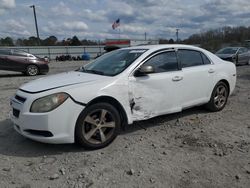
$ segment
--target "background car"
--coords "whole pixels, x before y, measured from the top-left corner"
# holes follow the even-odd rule
[[[48,60],[41,58],[35,56],[29,53],[22,51],[15,50],[11,49],[0,49],[0,70],[14,71],[21,72],[25,74],[30,76],[34,76],[40,74],[44,74],[48,72],[49,71]]]
[[[235,63],[236,65],[241,64],[250,64],[250,52],[247,48],[243,47],[227,47],[222,49],[217,52],[216,53],[217,56],[224,60],[230,61]]]

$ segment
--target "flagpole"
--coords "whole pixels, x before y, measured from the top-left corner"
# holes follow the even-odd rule
[[[120,27],[118,31],[119,31],[119,41],[120,39]]]

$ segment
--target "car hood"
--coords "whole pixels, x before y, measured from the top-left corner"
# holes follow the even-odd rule
[[[32,81],[25,84],[20,87],[20,90],[31,93],[36,93],[58,88],[66,86],[74,85],[84,83],[88,83],[96,81],[102,81],[106,78],[109,78],[106,76],[101,75],[86,73],[75,71],[71,71],[73,72],[67,72],[50,76],[49,76]]]
[[[233,54],[216,54],[217,56],[223,59],[231,58],[235,55]]]

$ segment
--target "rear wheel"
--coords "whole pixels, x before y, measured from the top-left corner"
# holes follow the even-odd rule
[[[222,110],[225,106],[226,105],[229,94],[229,89],[225,83],[223,82],[218,82],[214,89],[213,90],[210,100],[207,104],[206,106],[210,111],[214,111],[213,112]]]
[[[33,76],[38,75],[39,71],[38,67],[35,65],[28,65],[26,69],[26,74],[29,76]]]
[[[119,113],[116,108],[111,105],[107,103],[98,103],[90,106],[85,109],[80,115],[77,121],[75,132],[75,136],[76,142],[83,146],[84,147],[90,149],[97,149],[102,148],[108,145],[115,139],[118,134],[121,125],[121,121]]]

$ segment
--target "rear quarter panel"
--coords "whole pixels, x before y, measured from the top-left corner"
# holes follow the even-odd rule
[[[231,62],[225,61],[221,61],[221,62],[216,64],[217,69],[215,79],[215,86],[219,81],[224,80],[228,81],[229,85],[230,92],[229,94],[230,96],[233,92],[235,88],[236,82],[236,65]]]
[[[214,87],[219,81],[224,80],[225,80],[229,83],[230,95],[232,94],[235,88],[236,82],[236,78],[237,76],[236,71],[236,67],[234,63],[227,61],[223,60],[214,54],[206,50],[203,50],[203,54],[204,52],[210,59],[214,65],[216,71],[215,72],[214,79],[213,77]],[[212,94],[212,91],[211,92]]]

